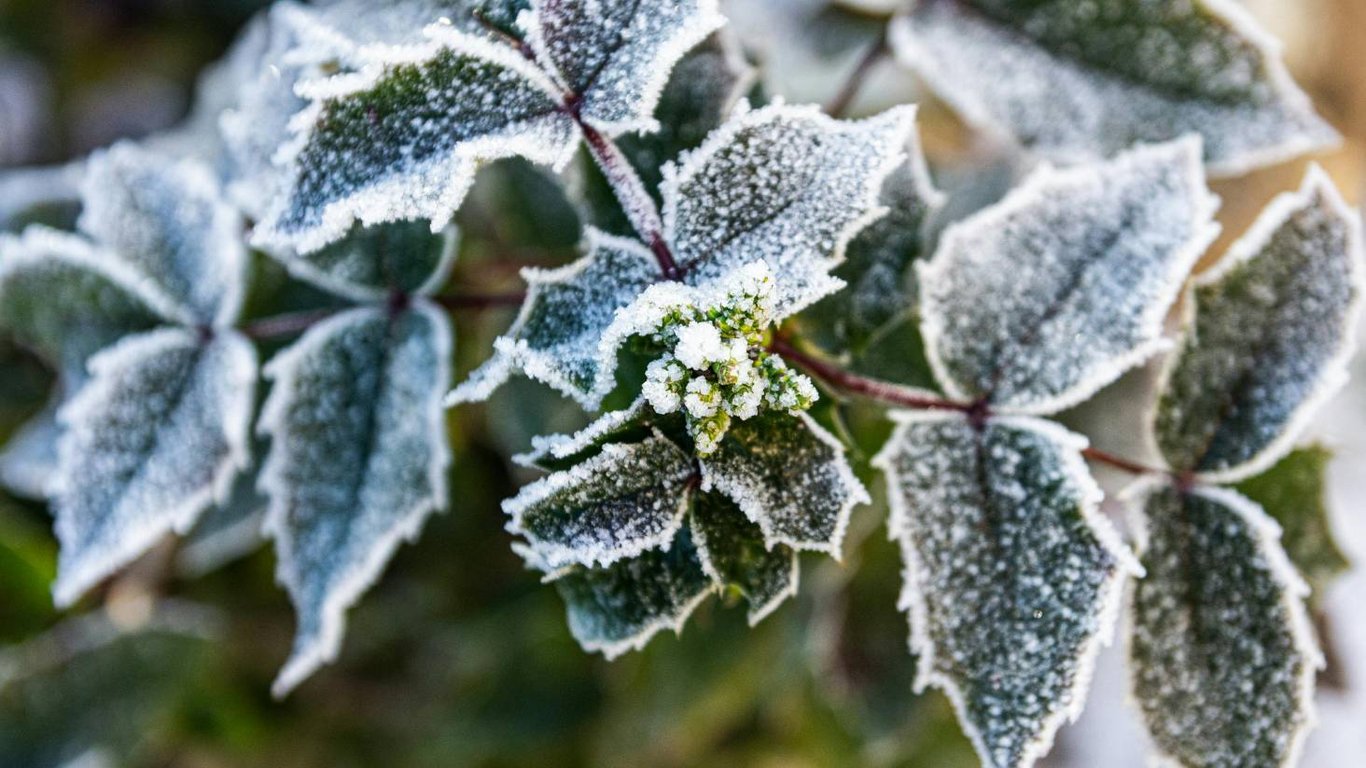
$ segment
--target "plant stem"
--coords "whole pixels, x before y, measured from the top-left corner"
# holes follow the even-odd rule
[[[440,295],[432,297],[429,300],[448,310],[478,310],[520,306],[526,299],[526,292],[517,292],[504,294],[462,294]]]
[[[843,118],[863,86],[870,72],[890,51],[887,32],[884,30],[859,60],[837,94],[825,107],[825,112],[834,117]]]
[[[1082,451],[1083,457],[1095,463],[1104,465],[1135,475],[1171,475],[1170,470],[1153,467],[1092,447],[1088,447]]]

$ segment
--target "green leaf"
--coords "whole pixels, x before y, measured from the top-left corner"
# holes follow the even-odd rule
[[[719,588],[736,590],[749,604],[748,619],[751,626],[763,620],[788,598],[797,595],[799,563],[796,551],[780,544],[769,549],[765,544],[763,531],[746,517],[739,507],[728,499],[717,494],[700,494],[694,499],[689,518],[689,526],[703,568]]]
[[[446,280],[456,255],[459,239],[454,225],[434,234],[426,225],[410,222],[397,222],[366,228],[358,227],[346,237],[313,253],[288,257],[280,259],[296,277],[336,295],[358,302],[381,302],[396,294],[432,294]]]
[[[1282,543],[1293,564],[1311,586],[1314,602],[1321,602],[1329,586],[1340,576],[1350,570],[1351,564],[1336,541],[1326,496],[1326,473],[1333,453],[1324,447],[1314,446],[1293,451],[1268,470],[1237,485],[1237,491],[1259,506],[1281,526],[1283,532]]]
[[[732,499],[761,530],[765,547],[771,549],[781,545],[795,549],[821,551],[839,559],[849,516],[854,506],[870,502],[866,490],[854,474],[841,443],[807,416],[768,411],[752,419],[734,422],[715,453],[701,461],[703,490],[713,490]]]
[[[1279,527],[1255,504],[1227,489],[1199,488],[1186,492],[1154,483],[1138,494],[1146,523],[1139,544],[1146,577],[1137,582],[1132,601],[1132,639],[1129,643],[1133,693],[1158,749],[1181,765],[1205,768],[1293,765],[1313,719],[1312,698],[1315,670],[1323,664],[1302,601],[1309,589],[1292,569],[1278,541]]]
[[[446,473],[451,457],[441,397],[449,385],[452,342],[449,320],[437,307],[419,299],[407,311],[395,313],[375,306],[347,311],[311,328],[303,338],[272,360],[265,372],[275,383],[262,413],[259,428],[273,443],[259,485],[271,502],[264,527],[277,544],[279,579],[293,598],[299,621],[292,653],[272,688],[281,697],[339,653],[347,610],[376,579],[402,541],[414,539],[429,516],[447,503]]]
[[[1353,333],[1360,310],[1363,274],[1361,224],[1357,214],[1347,207],[1323,171],[1312,167],[1300,192],[1279,197],[1215,269],[1201,276],[1192,292],[1191,311],[1180,350],[1168,364],[1155,418],[1156,442],[1167,462],[1176,470],[1197,472],[1210,482],[1234,482],[1258,473],[1286,454],[1311,414],[1346,382],[1347,364],[1354,351]]]
[[[504,502],[504,509],[511,517],[507,530],[526,539],[521,551],[533,566],[548,572],[571,565],[604,567],[652,549],[668,547],[683,523],[695,471],[690,457],[666,438],[656,434],[637,444],[605,444],[601,452],[569,470],[555,473],[523,488],[517,497]]]
[[[1162,323],[1192,266],[1219,231],[1211,221],[1218,202],[1207,190],[1195,140],[1135,149],[1112,161],[1063,171],[1044,168],[998,204],[948,228],[932,261],[918,263],[921,292],[922,330],[929,358],[945,391],[960,401],[988,400],[996,406],[1032,414],[1053,413],[1081,402],[1163,347]]]
[[[523,466],[551,471],[567,469],[578,464],[600,451],[607,443],[620,443],[637,442],[649,436],[651,418],[644,398],[639,398],[627,408],[606,413],[578,432],[570,435],[537,436],[532,438],[532,450],[513,457],[514,461]]]
[[[898,428],[873,463],[887,473],[892,512],[890,534],[902,549],[906,578],[901,605],[911,615],[911,651],[918,656],[917,691],[935,685],[946,692],[984,765],[994,768],[1028,767],[1050,750],[1057,728],[1080,715],[1094,659],[1113,627],[1125,573],[1138,571],[1132,557],[1098,509],[1101,494],[1079,454],[1086,441],[1053,424],[1024,417],[998,418],[977,426],[960,414],[897,413]]]
[[[1293,82],[1279,57],[1279,44],[1253,22],[1245,10],[1229,0],[1111,0],[1102,6],[1068,0],[935,0],[919,3],[892,25],[891,38],[899,59],[912,68],[972,125],[1008,136],[1052,159],[1075,161],[1109,156],[1136,143],[1167,141],[1195,132],[1204,138],[1204,158],[1216,175],[1235,175],[1337,143],[1337,135],[1313,110],[1308,98]]]
[[[666,628],[679,633],[693,611],[715,588],[703,569],[697,550],[687,530],[682,528],[668,549],[651,549],[634,558],[622,560],[602,569],[573,568],[558,576],[554,582],[566,603],[571,633],[585,650],[601,652],[610,660],[630,650],[639,650],[656,634]]]

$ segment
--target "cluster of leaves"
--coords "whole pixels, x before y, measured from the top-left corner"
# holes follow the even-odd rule
[[[870,499],[810,377],[892,405],[893,432],[872,464],[886,474],[890,535],[901,551],[917,688],[942,687],[986,766],[1031,766],[1082,707],[1094,657],[1113,630],[1127,576],[1138,578],[1131,606],[1133,690],[1159,750],[1182,765],[1290,764],[1307,729],[1317,650],[1304,613],[1305,590],[1266,511],[1230,484],[1267,499],[1284,487],[1263,472],[1288,455],[1308,416],[1342,381],[1361,295],[1361,226],[1320,171],[1278,202],[1184,300],[1190,316],[1163,378],[1151,431],[1162,461],[1130,494],[1139,532],[1135,555],[1101,514],[1084,440],[1049,420],[1170,346],[1162,328],[1192,269],[1218,233],[1205,172],[1233,173],[1320,146],[1332,138],[1251,23],[1224,2],[923,0],[895,18],[885,32],[892,50],[971,123],[1003,131],[1032,153],[1074,166],[1040,168],[1008,197],[930,237],[945,200],[931,185],[908,106],[857,122],[762,98],[713,1],[334,0],[316,5],[278,2],[206,79],[198,118],[177,134],[114,147],[86,160],[74,232],[39,226],[0,240],[0,326],[54,363],[61,382],[52,406],[9,444],[0,475],[20,490],[51,498],[61,550],[55,598],[68,607],[172,533],[212,548],[257,528],[276,543],[278,574],[299,614],[293,652],[275,682],[281,696],[339,653],[347,610],[431,515],[449,503],[447,406],[480,401],[521,374],[604,414],[577,433],[537,438],[515,462],[547,474],[504,503],[518,554],[564,597],[570,631],[583,647],[614,657],[682,624],[710,594],[742,598],[754,625],[797,592],[799,551],[840,557],[852,508]],[[586,225],[577,262],[553,269],[527,268],[521,312],[483,365],[452,390],[452,296],[443,294],[461,239],[451,223],[485,165],[512,157],[563,172],[582,154],[575,185]],[[277,324],[244,320],[270,262],[318,296],[298,338],[260,367],[257,348]],[[805,356],[794,330],[808,338],[870,380]],[[1302,561],[1329,573],[1306,525]],[[869,362],[891,348],[898,365]],[[1143,52],[1117,63],[1117,45]]]

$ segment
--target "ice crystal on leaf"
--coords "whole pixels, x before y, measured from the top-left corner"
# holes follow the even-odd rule
[[[534,4],[518,18],[533,53],[529,58],[497,36],[467,31],[449,19],[427,26],[421,42],[360,47],[361,68],[303,84],[298,89],[312,104],[293,121],[295,137],[277,160],[289,169],[286,188],[256,233],[256,243],[273,250],[309,252],[340,238],[357,220],[366,225],[422,218],[439,230],[447,224],[467,194],[479,166],[503,157],[520,156],[541,164],[563,167],[580,141],[579,119],[611,135],[652,126],[650,118],[670,69],[685,52],[721,24],[713,1],[602,3],[591,0],[550,0]]]
[[[1021,2],[1017,0],[923,0],[894,22],[891,36],[896,53],[971,124],[1005,133],[1049,158],[1070,162],[1109,156],[1137,142],[1162,142],[1195,132],[1204,138],[1204,156],[1213,173],[1231,176],[1334,144],[1338,135],[1318,116],[1279,60],[1279,46],[1232,0],[1121,0]]]
[[[441,398],[450,381],[451,331],[444,313],[420,298],[409,309],[396,313],[372,306],[349,310],[311,329],[301,340],[271,361],[265,372],[275,383],[261,418],[260,429],[272,439],[272,448],[262,473],[261,487],[270,500],[265,529],[275,539],[279,556],[278,574],[294,601],[300,618],[292,656],[276,680],[275,693],[285,694],[339,651],[346,610],[374,580],[401,541],[415,537],[428,516],[447,502],[446,475],[449,453]]]
[[[1217,204],[1205,187],[1197,141],[1135,149],[1110,162],[1065,171],[1041,170],[1004,201],[948,229],[933,260],[920,263],[922,327],[930,360],[946,391],[963,400],[984,399],[1001,408],[1028,413],[1050,413],[1078,403],[1162,347],[1161,325],[1189,270],[1219,230],[1211,220]]]
[[[1258,473],[1287,453],[1309,415],[1346,381],[1346,364],[1352,353],[1362,291],[1363,262],[1361,225],[1357,213],[1348,208],[1322,170],[1313,168],[1298,194],[1286,194],[1274,202],[1219,266],[1199,278],[1190,303],[1191,314],[1180,351],[1170,360],[1155,419],[1156,443],[1172,468],[1198,472],[1214,482],[1231,482]]]
[[[984,764],[996,768],[1028,767],[1049,750],[1058,727],[1080,713],[1094,658],[1111,631],[1125,572],[1137,572],[1137,565],[1098,510],[1100,493],[1079,455],[1085,441],[1049,423],[1023,417],[997,418],[978,426],[959,414],[897,414],[898,428],[874,463],[887,472],[892,514],[888,529],[901,547],[907,570],[902,605],[911,614],[911,651],[918,656],[917,689],[933,685],[946,691]]]
[[[795,595],[798,587],[799,562],[796,551],[784,545],[766,547],[763,531],[726,497],[715,494],[700,494],[695,500],[689,516],[689,525],[702,568],[720,588],[736,590],[749,604],[748,619],[751,625],[756,624],[772,612],[786,599]]]
[[[1312,694],[1315,671],[1323,664],[1302,601],[1309,591],[1281,551],[1279,527],[1256,505],[1231,490],[1204,488],[1182,491],[1163,484],[1149,484],[1137,493],[1143,519],[1140,547],[1147,576],[1138,582],[1133,593],[1130,651],[1133,696],[1160,751],[1180,765],[1204,768],[1293,765],[1312,720]]]

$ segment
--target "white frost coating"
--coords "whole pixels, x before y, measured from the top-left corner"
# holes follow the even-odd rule
[[[568,470],[554,473],[523,488],[517,496],[502,503],[510,519],[506,530],[523,538],[538,567],[548,571],[568,566],[607,567],[650,550],[665,548],[674,540],[683,523],[688,503],[688,486],[694,471],[689,457],[667,439],[657,433],[639,444],[607,444],[598,454]]]
[[[600,0],[533,0],[531,9],[522,13],[518,20],[532,49],[565,90],[581,96],[583,119],[609,136],[659,130],[653,113],[675,64],[690,50],[726,23],[715,0],[633,0],[629,2],[604,2]]]
[[[313,102],[291,122],[294,138],[282,148],[275,162],[290,168],[291,188],[271,209],[253,236],[253,244],[266,250],[312,252],[342,237],[357,222],[370,226],[394,221],[426,219],[440,232],[453,217],[473,183],[474,174],[482,164],[504,157],[519,156],[561,169],[572,157],[580,138],[570,118],[561,111],[559,90],[543,73],[509,47],[462,32],[452,26],[434,24],[425,29],[425,44],[375,48],[361,71],[299,84],[298,93]],[[384,104],[385,112],[364,104],[366,93],[392,83],[400,69],[411,77],[455,60],[478,64],[492,80],[466,83],[424,81],[420,104]],[[390,146],[361,145],[355,133],[369,133],[377,121],[391,132],[406,132]],[[460,125],[456,109],[469,109],[472,124]],[[351,151],[360,147],[380,154],[374,158]],[[524,120],[508,113],[515,105],[527,114]],[[335,128],[334,135],[319,133],[320,125]],[[340,113],[345,124],[332,126],[333,119]],[[408,109],[421,111],[404,118]],[[357,177],[346,181],[341,172]]]
[[[1289,629],[1296,651],[1307,660],[1295,685],[1296,705],[1303,718],[1284,749],[1283,758],[1276,768],[1289,768],[1297,765],[1306,739],[1318,722],[1314,698],[1316,672],[1325,668],[1326,659],[1318,644],[1305,603],[1312,590],[1290,561],[1281,542],[1282,528],[1259,505],[1233,490],[1211,486],[1196,486],[1188,493],[1210,500],[1230,511],[1245,524],[1256,540],[1259,552],[1267,561],[1271,578],[1279,587],[1281,608],[1289,618]],[[1130,518],[1139,552],[1142,556],[1150,545],[1150,521],[1141,513],[1151,495],[1163,489],[1165,484],[1161,477],[1137,482],[1124,491],[1123,499],[1129,506]],[[1126,650],[1131,678],[1129,701],[1137,708],[1135,697],[1136,682],[1139,671],[1131,656],[1134,640],[1131,631]],[[1166,766],[1182,766],[1183,762],[1154,742],[1154,764]],[[1135,604],[1131,599],[1124,623],[1132,628],[1136,623]]]
[[[319,667],[337,658],[345,628],[345,612],[378,577],[400,543],[414,539],[429,516],[447,502],[446,471],[451,459],[440,395],[448,388],[453,343],[448,319],[438,307],[418,299],[407,313],[392,318],[382,309],[360,308],[337,315],[310,329],[299,341],[268,363],[265,374],[275,382],[258,424],[257,431],[272,438],[272,448],[262,469],[259,488],[270,500],[263,529],[276,543],[278,559],[277,579],[291,592],[300,621],[293,651],[271,689],[276,697],[283,697]]]
[[[161,157],[126,142],[92,156],[87,164],[88,172],[82,188],[83,208],[78,228],[158,286],[184,308],[176,317],[190,319],[190,323],[227,327],[238,318],[245,296],[248,255],[241,236],[243,225],[240,216],[225,200],[211,171],[196,160]]]
[[[83,161],[60,166],[8,169],[0,172],[0,232],[10,226],[13,219],[36,206],[52,203],[76,203],[79,199],[79,187],[85,172]]]
[[[629,652],[642,650],[655,635],[664,630],[670,630],[680,636],[692,613],[709,597],[715,592],[711,588],[700,592],[681,606],[677,613],[670,615],[662,615],[642,627],[639,632],[629,637],[611,642],[596,640],[579,640],[585,651],[602,653],[606,660],[613,661]]]
[[[777,313],[785,317],[842,288],[843,283],[827,273],[841,262],[848,242],[868,224],[886,214],[879,197],[885,178],[904,162],[908,138],[914,131],[915,107],[899,107],[866,121],[842,122],[826,116],[815,105],[789,106],[780,102],[754,111],[742,106],[699,147],[664,166],[661,190],[665,236],[689,284],[700,285],[726,276],[737,266],[764,260],[775,276]]]
[[[932,685],[943,690],[953,706],[962,727],[986,767],[997,768],[1025,768],[1049,752],[1058,729],[1065,723],[1075,721],[1082,711],[1097,655],[1103,646],[1110,644],[1120,607],[1125,575],[1142,576],[1142,567],[1098,508],[1104,495],[1091,476],[1080,453],[1088,446],[1085,438],[1050,422],[1023,416],[995,418],[983,429],[1002,428],[1040,435],[1054,445],[1060,471],[1076,495],[1076,507],[1087,530],[1094,536],[1102,551],[1116,564],[1097,589],[1096,604],[1088,607],[1096,619],[1096,630],[1088,633],[1076,646],[1070,684],[1060,695],[1064,706],[1056,706],[1041,719],[1032,738],[1025,744],[989,744],[969,702],[969,693],[956,678],[938,668],[941,652],[932,637],[927,589],[936,581],[912,538],[913,516],[939,513],[962,514],[952,509],[912,508],[908,493],[902,492],[906,468],[900,464],[914,430],[942,425],[976,432],[962,413],[901,411],[890,414],[898,426],[882,451],[873,460],[872,465],[886,473],[891,514],[888,522],[889,538],[899,544],[905,563],[903,592],[898,607],[909,613],[911,630],[910,649],[917,658],[916,692],[921,692]],[[1002,472],[1013,472],[1019,456],[1012,462],[993,454]],[[964,564],[975,578],[988,578],[986,568],[979,564]],[[977,640],[972,627],[953,625],[946,630],[969,634],[969,643]],[[980,533],[975,525],[972,530],[953,533],[949,538],[955,542]],[[996,745],[1015,756],[1011,762],[997,761]],[[943,486],[950,479],[938,474],[929,481],[935,486]],[[1014,569],[1016,562],[995,563],[996,568]],[[955,662],[961,651],[955,649],[950,659]],[[1021,650],[1034,650],[1026,644]],[[993,710],[995,716],[1007,714]]]
[[[398,223],[354,231],[347,237],[322,249],[306,254],[271,254],[296,278],[337,296],[359,303],[381,303],[398,291],[429,297],[444,286],[454,266],[459,250],[460,236],[458,227],[453,223],[436,235],[421,225]],[[439,238],[439,251],[433,261],[428,259],[433,238]],[[422,281],[414,285],[415,272]],[[420,233],[405,227],[421,227]]]
[[[1219,200],[1206,190],[1198,136],[1176,142],[1137,148],[1106,162],[1065,170],[1044,166],[998,204],[948,228],[933,260],[917,262],[925,352],[938,381],[957,400],[988,398],[1001,410],[1029,414],[1050,414],[1078,404],[1167,345],[1162,336],[1164,318],[1194,264],[1220,231],[1213,219]]]
[[[1233,176],[1336,145],[1341,137],[1315,113],[1308,97],[1296,85],[1280,59],[1280,42],[1259,27],[1247,11],[1231,0],[1201,0],[1201,9],[1226,22],[1234,33],[1255,47],[1268,79],[1268,103],[1222,103],[1213,99],[1176,96],[1055,55],[1012,29],[986,20],[972,9],[948,2],[922,2],[892,22],[889,34],[897,59],[914,71],[970,124],[1004,138],[1015,138],[1055,161],[1074,163],[1108,156],[1134,143],[1170,140],[1191,131],[1205,136],[1206,162],[1212,175]],[[1234,65],[1230,78],[1245,71]]]
[[[728,496],[762,532],[766,549],[784,545],[796,550],[823,552],[841,561],[843,541],[852,510],[856,505],[871,503],[871,498],[847,461],[843,444],[804,412],[795,415],[783,414],[734,425],[714,455],[701,459],[702,491],[716,491]]]
[[[646,401],[639,397],[627,408],[606,413],[579,432],[569,435],[533,436],[532,441],[532,450],[512,457],[514,462],[525,467],[534,468],[547,459],[566,459],[593,447],[618,431],[631,425],[646,412]]]
[[[91,380],[60,412],[59,419],[66,429],[59,445],[59,474],[54,483],[54,507],[61,554],[54,594],[58,606],[68,607],[95,584],[134,559],[168,533],[186,534],[208,505],[224,500],[236,474],[250,463],[249,431],[255,395],[257,360],[253,346],[236,332],[222,331],[205,343],[191,330],[163,329],[129,337],[94,357],[90,363]]]
[[[747,622],[750,627],[756,626],[780,607],[787,599],[796,597],[799,591],[800,577],[800,561],[796,553],[782,548],[781,552],[786,552],[790,563],[784,587],[770,596],[765,602],[758,604],[752,602],[747,613]],[[695,514],[690,521],[690,529],[696,545],[698,558],[703,570],[720,589],[729,582],[725,575],[721,572],[711,552],[712,543],[709,539],[704,525],[700,525]],[[751,597],[746,593],[746,600]]]
[[[1199,289],[1217,285],[1239,268],[1263,254],[1275,235],[1295,216],[1322,201],[1329,212],[1345,225],[1347,233],[1347,251],[1342,256],[1347,260],[1351,295],[1349,307],[1340,317],[1336,336],[1339,340],[1337,351],[1319,368],[1317,382],[1293,410],[1275,438],[1269,442],[1250,461],[1221,470],[1198,473],[1201,480],[1213,484],[1232,484],[1259,474],[1271,467],[1290,451],[1319,408],[1334,397],[1349,380],[1350,364],[1357,350],[1357,331],[1366,293],[1366,255],[1360,214],[1347,204],[1330,178],[1319,165],[1312,163],[1298,192],[1282,194],[1272,201],[1249,230],[1231,248],[1216,266],[1198,276],[1187,291],[1185,329],[1189,333],[1196,318],[1197,303],[1193,298]],[[1166,389],[1182,356],[1178,353],[1167,357],[1160,379]],[[1335,254],[1319,254],[1318,258],[1330,258]]]

